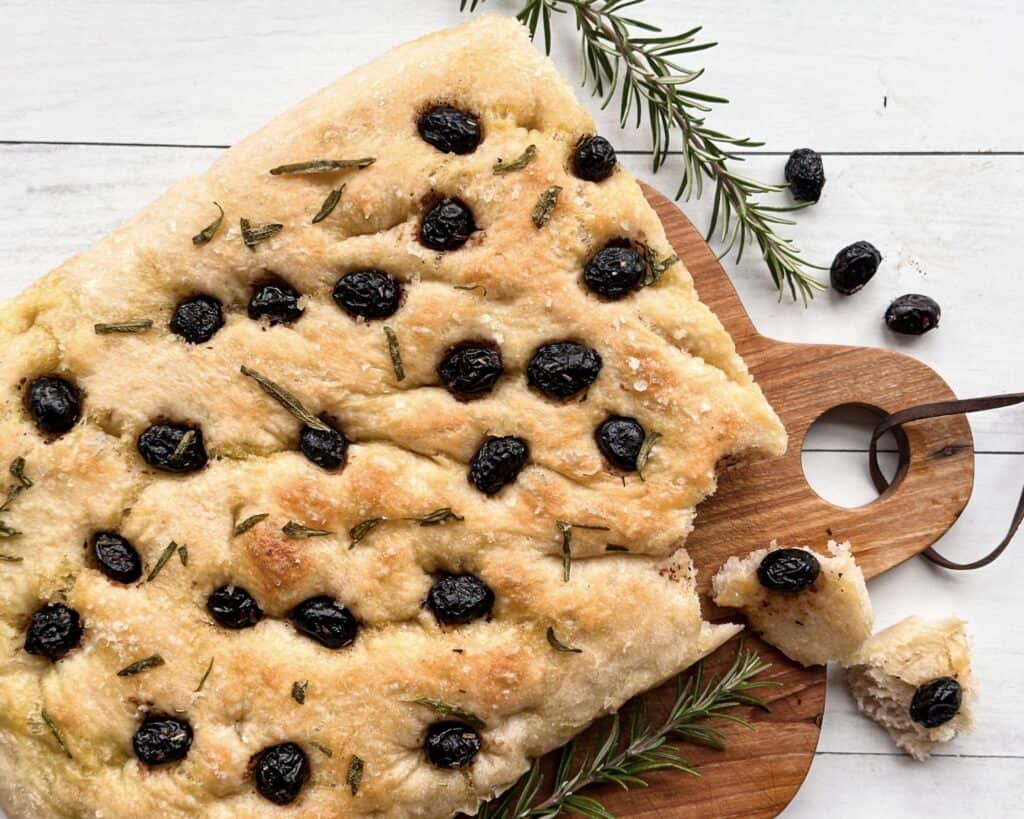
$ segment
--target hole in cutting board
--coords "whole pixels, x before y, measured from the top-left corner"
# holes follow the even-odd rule
[[[845,508],[854,508],[872,503],[879,497],[868,471],[868,448],[872,431],[885,413],[877,408],[859,404],[846,404],[829,410],[821,415],[809,428],[803,442],[801,462],[805,478],[813,490],[826,501]],[[898,442],[890,432],[879,440],[879,464],[884,475],[889,481],[893,480],[899,465]]]

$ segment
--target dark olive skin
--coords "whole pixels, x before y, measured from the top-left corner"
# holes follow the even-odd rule
[[[197,295],[178,304],[169,325],[170,330],[188,343],[199,344],[208,342],[224,324],[222,305],[218,299],[207,295]]]
[[[358,629],[358,622],[347,608],[329,596],[321,595],[306,600],[292,610],[290,618],[296,630],[330,649],[339,649],[351,645],[355,640]]]
[[[353,317],[369,320],[387,318],[394,314],[399,306],[402,294],[402,286],[395,278],[380,270],[369,269],[349,273],[339,279],[333,290],[333,299],[339,307]]]
[[[146,718],[136,730],[132,742],[135,755],[144,765],[155,766],[181,760],[187,756],[193,740],[193,729],[187,720],[165,715],[159,716],[154,715]]]
[[[429,592],[425,604],[441,625],[462,624],[489,616],[495,601],[494,593],[488,585],[474,575],[446,575],[433,584]]]
[[[897,333],[908,335],[921,335],[937,327],[941,318],[941,309],[937,302],[927,296],[919,294],[906,294],[895,299],[886,310],[885,321],[890,330]]]
[[[637,460],[646,435],[645,431],[641,424],[633,418],[621,416],[611,416],[600,425],[595,432],[595,438],[599,449],[612,466],[623,471],[635,471],[637,467]]]
[[[647,273],[647,263],[644,255],[628,244],[610,244],[598,252],[585,264],[583,277],[586,287],[592,292],[606,299],[617,300],[627,296],[641,285]]]
[[[821,155],[812,149],[803,148],[794,150],[790,155],[785,167],[784,173],[794,199],[804,202],[818,202],[826,180]]]
[[[423,217],[420,228],[420,240],[426,247],[439,251],[450,251],[461,247],[477,229],[472,211],[465,203],[456,198],[444,198],[435,204]]]
[[[840,250],[835,257],[830,268],[830,281],[833,289],[845,295],[856,293],[868,283],[878,270],[882,257],[879,251],[868,241],[858,241]]]
[[[821,567],[817,558],[809,552],[801,549],[786,548],[769,552],[762,560],[757,570],[758,580],[763,587],[774,591],[799,592],[809,588],[819,576]]]
[[[300,434],[300,449],[307,459],[326,470],[336,470],[345,463],[348,445],[348,441],[343,433],[333,428],[327,431],[319,430],[305,425]]]
[[[254,320],[267,319],[271,326],[279,324],[289,324],[298,320],[305,311],[298,303],[302,295],[288,284],[280,280],[272,280],[255,285],[247,309],[249,318]]]
[[[282,805],[290,804],[297,799],[310,774],[310,766],[306,754],[296,743],[287,742],[265,748],[255,759],[252,770],[257,792],[262,796],[275,804]]]
[[[617,158],[614,148],[605,138],[598,136],[588,136],[581,139],[577,144],[574,150],[572,160],[573,171],[577,177],[590,182],[600,182],[607,178],[614,172],[617,162]]]
[[[71,382],[56,376],[44,376],[35,379],[29,384],[26,396],[26,401],[29,412],[38,429],[46,433],[58,435],[68,432],[81,418],[81,399],[79,391]]]
[[[417,124],[419,133],[422,139],[443,153],[468,154],[476,150],[481,140],[481,130],[479,120],[474,114],[445,105],[438,105],[428,110],[421,115]]]
[[[117,582],[125,584],[136,582],[142,575],[142,561],[138,552],[130,541],[115,532],[98,532],[91,539],[91,550],[97,566],[106,577]]]
[[[201,429],[182,424],[170,423],[160,423],[151,426],[138,436],[137,446],[139,453],[149,465],[161,470],[173,473],[186,473],[200,470],[207,464],[208,458],[206,453]],[[180,443],[189,430],[196,433],[180,454],[175,455]]]
[[[264,614],[258,603],[244,587],[231,585],[225,585],[216,589],[209,595],[206,605],[207,609],[216,622],[223,627],[234,630],[239,630],[253,627],[262,620]]]
[[[437,368],[438,375],[449,391],[458,398],[478,397],[489,393],[503,373],[503,364],[500,351],[495,345],[484,342],[467,342],[453,348],[448,351]]]
[[[471,484],[486,495],[494,495],[508,484],[514,481],[525,464],[529,454],[528,444],[522,439],[514,436],[493,437],[487,438],[470,461],[469,478]]]
[[[911,720],[929,729],[937,727],[950,721],[959,713],[962,702],[962,689],[958,681],[949,677],[940,677],[924,683],[917,688],[913,697],[910,708]]]
[[[24,648],[28,654],[43,656],[55,662],[72,649],[79,645],[84,631],[80,616],[76,610],[60,603],[45,604],[33,614],[28,626]]]
[[[527,366],[527,377],[529,385],[549,397],[560,399],[572,397],[589,387],[597,377],[602,367],[602,359],[596,350],[579,343],[570,341],[560,341],[543,345],[535,352]]]
[[[472,763],[481,749],[481,737],[475,729],[462,723],[453,721],[446,721],[433,724],[428,728],[424,746],[427,757],[431,764],[441,769],[458,769],[466,767]]]

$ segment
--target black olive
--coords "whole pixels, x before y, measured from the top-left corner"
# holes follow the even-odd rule
[[[439,623],[444,625],[461,624],[488,616],[495,602],[494,594],[487,584],[475,576],[468,574],[448,575],[440,579],[431,587],[426,600],[426,606],[432,611]]]
[[[437,368],[438,374],[449,391],[459,397],[470,397],[479,396],[491,391],[503,372],[503,363],[499,349],[494,344],[471,342],[456,346],[448,351]]]
[[[809,588],[820,574],[820,561],[811,553],[801,549],[785,548],[769,552],[762,560],[757,570],[758,580],[763,587],[774,591],[799,592]]]
[[[633,418],[621,416],[611,416],[599,425],[595,432],[595,436],[598,447],[607,460],[616,468],[626,471],[634,471],[637,466],[637,460],[646,435],[645,431],[641,424]]]
[[[795,150],[791,153],[784,170],[785,178],[789,184],[792,195],[797,201],[816,202],[820,199],[822,188],[826,182],[821,155],[812,149],[803,148]]]
[[[265,748],[258,756],[253,767],[253,773],[257,790],[262,796],[278,805],[285,805],[294,802],[310,775],[310,766],[305,753],[298,745],[292,742],[287,742]]]
[[[322,468],[328,470],[334,470],[341,466],[345,461],[348,446],[348,442],[343,433],[333,428],[327,431],[319,430],[309,426],[304,426],[300,434],[300,448],[303,454],[311,461]]]
[[[140,555],[130,541],[115,532],[99,532],[94,535],[91,543],[93,555],[100,570],[107,577],[118,582],[127,584],[137,581],[142,573],[142,563]]]
[[[605,138],[598,136],[583,137],[577,144],[573,154],[573,169],[577,177],[592,182],[599,182],[609,177],[615,169],[617,162],[616,154],[614,148]]]
[[[402,292],[402,286],[395,278],[379,270],[369,269],[349,273],[339,279],[333,290],[333,298],[338,306],[352,316],[369,320],[386,318],[394,314],[398,308]]]
[[[181,302],[176,308],[169,325],[172,332],[184,339],[187,343],[200,344],[209,341],[224,324],[221,302],[212,296],[199,295]]]
[[[882,258],[880,252],[868,241],[858,241],[843,248],[836,255],[829,270],[832,288],[845,295],[850,295],[862,289],[876,273]]]
[[[914,335],[921,335],[937,327],[941,318],[941,309],[936,301],[927,296],[919,294],[906,294],[895,299],[885,311],[885,321],[890,330],[901,334]]]
[[[272,326],[281,323],[292,323],[301,317],[305,310],[298,305],[300,297],[299,292],[285,282],[278,280],[272,280],[255,285],[248,306],[248,317],[254,320],[267,318]]]
[[[572,341],[561,341],[542,345],[534,354],[527,366],[527,378],[530,385],[549,397],[558,398],[567,398],[589,387],[597,377],[602,367],[602,359],[594,349]]]
[[[465,767],[472,763],[481,749],[481,737],[475,729],[463,723],[452,721],[433,723],[428,729],[424,745],[427,757],[431,764],[439,768],[456,769]]]
[[[175,717],[167,716],[150,716],[145,718],[133,736],[133,749],[138,760],[149,767],[185,759],[193,742],[193,731],[189,722]]]
[[[432,249],[440,251],[453,250],[462,246],[476,229],[473,213],[465,203],[456,198],[444,198],[435,204],[423,217],[420,229],[420,238],[423,244]]]
[[[35,379],[29,385],[27,395],[28,409],[37,427],[43,432],[61,435],[71,429],[78,421],[81,413],[80,398],[77,388],[69,382],[56,376],[44,376]]]
[[[301,603],[292,610],[290,617],[296,630],[330,649],[338,649],[351,645],[355,640],[358,628],[358,624],[355,618],[347,608],[329,596],[316,596]]]
[[[83,628],[80,616],[77,611],[61,603],[51,603],[43,606],[34,613],[29,624],[24,647],[26,652],[33,655],[45,656],[51,660],[59,659],[80,643],[83,633]]]
[[[448,106],[440,105],[427,110],[418,120],[418,130],[423,140],[445,153],[470,154],[477,148],[481,138],[479,119],[473,114]]]
[[[137,447],[144,460],[150,465],[160,470],[177,473],[193,472],[203,468],[207,462],[207,455],[204,445],[202,430],[196,427],[172,423],[153,424],[138,436]],[[179,452],[179,448],[184,437],[190,431],[196,433]]]
[[[236,630],[249,628],[256,625],[263,617],[263,611],[257,602],[245,588],[233,585],[225,585],[214,590],[207,599],[206,607],[217,623],[226,628]]]
[[[586,264],[584,270],[584,281],[588,289],[601,296],[613,300],[622,298],[638,287],[643,281],[647,272],[647,264],[644,256],[631,246],[622,244],[610,244],[593,256]]]
[[[470,462],[469,480],[477,489],[488,495],[494,495],[506,485],[514,481],[528,458],[528,446],[524,440],[514,436],[492,437],[487,438],[474,455]]]
[[[929,729],[937,727],[953,719],[959,712],[962,702],[962,690],[958,681],[949,677],[941,677],[929,681],[919,686],[914,693],[910,708],[911,719]]]

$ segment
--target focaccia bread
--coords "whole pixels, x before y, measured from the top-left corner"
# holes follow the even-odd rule
[[[740,609],[751,625],[768,642],[796,661],[808,666],[851,659],[872,634],[873,612],[863,575],[852,554],[849,543],[828,542],[829,557],[805,548],[783,548],[773,542],[769,548],[754,551],[744,558],[731,557],[713,578],[714,601],[720,605]]]
[[[914,615],[876,634],[864,647],[847,672],[848,683],[860,710],[886,730],[899,748],[917,760],[925,760],[938,745],[946,743],[972,728],[976,688],[971,666],[970,643],[964,622],[955,617],[929,622]]]
[[[560,745],[598,716],[687,667],[736,633],[737,627],[704,623],[684,543],[698,502],[712,492],[719,460],[780,454],[786,435],[718,321],[701,302],[651,208],[553,68],[515,22],[490,17],[408,44],[328,87],[226,153],[205,175],[182,182],[92,249],[67,262],[0,311],[0,456],[11,468],[0,518],[0,803],[12,817],[447,817],[511,785],[534,757]]]

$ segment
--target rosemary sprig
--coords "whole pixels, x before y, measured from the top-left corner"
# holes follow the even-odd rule
[[[339,188],[331,190],[325,199],[319,211],[312,219],[312,223],[316,224],[327,218],[333,211],[339,202],[346,186],[344,184]]]
[[[233,531],[233,536],[239,536],[244,534],[263,521],[269,518],[269,513],[258,513],[248,517],[236,525]]]
[[[349,787],[352,795],[355,796],[358,792],[362,779],[365,768],[365,764],[363,760],[356,755],[352,755],[347,771],[346,778],[346,783]]]
[[[212,657],[203,675],[193,693],[200,693],[203,689],[213,669],[215,661],[215,657]]]
[[[290,520],[282,527],[282,531],[288,538],[302,538],[325,537],[334,533],[327,530],[309,527],[299,522]]]
[[[153,325],[152,320],[148,320],[129,321],[117,323],[100,323],[94,324],[94,332],[98,335],[123,334],[139,334],[147,332]]]
[[[396,381],[399,382],[403,381],[405,377],[405,372],[400,350],[399,342],[395,332],[390,326],[385,326],[383,329],[386,338],[389,354],[391,360]]]
[[[257,382],[263,391],[269,395],[295,417],[307,426],[322,432],[330,432],[331,428],[313,414],[290,392],[262,374],[244,365],[240,369],[241,373]]]
[[[683,173],[675,198],[700,198],[706,182],[714,184],[713,210],[706,235],[709,240],[717,234],[725,246],[721,257],[735,250],[738,263],[747,244],[756,242],[779,293],[807,303],[823,285],[809,270],[822,268],[806,261],[791,239],[780,236],[775,227],[794,223],[780,214],[806,206],[769,206],[758,200],[761,195],[780,192],[787,186],[763,183],[736,172],[731,165],[743,161],[737,150],[759,147],[764,143],[730,136],[710,127],[705,120],[713,106],[728,103],[727,99],[695,90],[692,85],[704,72],[679,65],[676,57],[712,48],[715,43],[697,41],[700,26],[676,35],[665,35],[656,25],[625,15],[624,11],[642,0],[523,0],[517,18],[527,26],[533,38],[542,28],[546,51],[550,53],[552,16],[556,13],[571,13],[580,34],[584,85],[589,85],[607,108],[617,96],[621,127],[628,127],[632,118],[638,128],[646,116],[651,135],[653,171],[658,172],[677,144],[682,157]],[[460,9],[475,11],[484,0],[460,0]]]
[[[277,166],[268,172],[272,175],[293,175],[329,173],[353,168],[360,169],[367,167],[377,161],[373,156],[355,159],[319,159]]]
[[[462,721],[475,728],[482,729],[486,727],[484,721],[472,713],[442,701],[423,697],[407,701],[408,704],[413,704],[425,707],[446,716],[450,716]]]
[[[134,676],[147,670],[165,665],[165,660],[160,654],[155,654],[132,663],[126,667],[117,672],[117,676],[122,677]]]
[[[553,212],[558,200],[559,196],[562,191],[562,187],[557,185],[548,188],[541,195],[531,214],[532,220],[536,228],[540,229],[548,222]]]
[[[192,237],[192,241],[195,246],[201,246],[210,242],[213,238],[219,229],[224,217],[224,210],[217,202],[213,202],[219,212],[219,216],[197,234]]]
[[[545,778],[538,759],[516,785],[502,796],[483,804],[476,819],[550,819],[563,814],[575,814],[592,819],[608,819],[612,816],[597,799],[580,794],[585,788],[600,784],[616,784],[625,789],[645,786],[644,774],[659,770],[676,770],[697,777],[700,772],[670,742],[688,742],[718,748],[724,747],[724,734],[712,723],[722,720],[753,728],[748,722],[728,712],[737,706],[752,705],[768,710],[766,704],[751,693],[755,689],[778,685],[773,681],[755,679],[769,668],[755,652],[746,650],[741,643],[732,666],[719,678],[705,681],[701,662],[692,674],[681,674],[676,681],[676,698],[667,715],[659,723],[652,722],[642,698],[635,700],[629,708],[628,717],[621,712],[613,716],[599,733],[591,751],[575,741],[562,748],[551,786],[545,790]]]
[[[155,565],[148,576],[146,582],[152,582],[160,573],[170,559],[177,551],[178,545],[172,540],[163,551]]]
[[[493,175],[502,175],[523,169],[529,165],[537,156],[538,150],[535,144],[530,144],[519,157],[506,162],[500,159],[493,165],[492,169]]]

